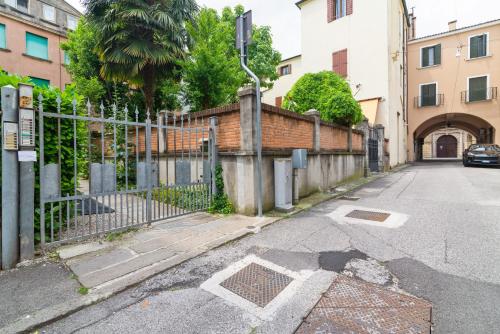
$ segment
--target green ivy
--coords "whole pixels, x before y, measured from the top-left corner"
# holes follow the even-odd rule
[[[213,199],[208,211],[211,213],[230,214],[235,212],[234,205],[232,204],[224,190],[223,169],[220,164],[216,166],[215,175],[215,182],[217,190],[216,194],[213,195]]]
[[[61,131],[60,149],[61,153],[61,192],[63,196],[67,194],[74,195],[74,134],[73,121],[62,119],[60,123]],[[85,115],[85,109],[82,97],[76,94],[70,89],[63,91],[53,87],[43,87],[35,86],[34,91],[34,108],[39,109],[38,95],[42,94],[44,112],[57,113],[57,97],[61,96],[61,114],[73,114],[73,97],[77,102],[77,115]],[[58,142],[57,119],[45,117],[44,122],[44,152],[45,164],[58,163]],[[77,158],[78,176],[85,176],[88,172],[87,146],[88,130],[86,122],[76,121]],[[35,227],[35,240],[40,242],[40,160],[39,113],[36,111],[36,141],[37,163],[35,163]],[[12,75],[0,71],[0,86],[11,85],[17,88],[20,83],[30,83],[29,78]],[[59,227],[59,212],[65,218],[66,207],[64,203],[60,204],[54,203],[54,228],[56,232]],[[45,231],[50,231],[50,215],[46,215],[45,224]],[[51,207],[47,204],[46,211]],[[0,184],[1,182],[1,168],[0,170]]]

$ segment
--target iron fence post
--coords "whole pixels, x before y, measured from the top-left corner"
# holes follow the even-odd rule
[[[147,184],[146,213],[147,223],[151,225],[152,219],[152,213],[151,209],[152,201],[152,179],[151,162],[152,158],[151,147],[151,123],[150,114],[148,110],[147,114],[146,127],[146,176]]]
[[[210,117],[209,122],[210,126],[209,141],[210,145],[209,146],[209,154],[211,173],[211,181],[210,179],[211,187],[211,192],[212,196],[217,193],[215,178],[216,168],[217,163],[216,140],[216,135],[217,117],[213,116],[215,117]]]

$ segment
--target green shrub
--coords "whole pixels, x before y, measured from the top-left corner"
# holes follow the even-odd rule
[[[314,108],[320,112],[321,119],[348,126],[356,124],[362,121],[363,117],[360,105],[354,98],[348,83],[338,75],[330,71],[325,71],[314,74],[310,73],[300,78],[284,98],[283,107],[301,114]]]
[[[223,170],[222,166],[220,164],[216,166],[215,175],[215,180],[217,191],[213,196],[211,204],[208,211],[211,213],[228,214],[234,213],[235,210],[233,205],[224,191]]]

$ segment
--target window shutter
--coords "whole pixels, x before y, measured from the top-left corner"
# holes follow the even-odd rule
[[[429,53],[428,48],[424,48],[423,50],[422,48],[422,67],[426,67],[429,66]]]
[[[346,15],[352,15],[353,13],[353,0],[346,0]]]
[[[275,99],[275,103],[276,107],[281,108],[282,104],[282,97],[276,97]]]
[[[327,22],[329,23],[335,20],[335,0],[327,0]]]
[[[434,46],[434,58],[435,56],[434,63],[436,65],[440,65],[441,63],[441,44]]]
[[[5,26],[4,24],[0,24],[0,48],[4,48],[4,50],[7,46],[6,39],[6,31]]]
[[[332,69],[334,73],[340,74],[340,52],[334,52],[332,58],[333,58],[332,61],[333,66]]]
[[[336,52],[334,53],[333,54],[333,66],[332,71],[343,77],[347,77],[348,71],[347,49]]]

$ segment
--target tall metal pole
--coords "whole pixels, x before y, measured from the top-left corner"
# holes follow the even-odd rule
[[[2,269],[6,270],[14,268],[18,260],[19,250],[19,207],[19,170],[17,144],[15,150],[9,150],[5,149],[7,145],[12,143],[5,143],[5,136],[2,141],[2,217],[2,231],[1,235],[2,239],[1,245]],[[6,130],[6,122],[14,123],[17,129],[18,117],[17,90],[11,86],[6,86],[1,88],[2,104],[2,128],[4,133]]]
[[[256,84],[256,118],[255,122],[256,132],[257,166],[257,194],[258,216],[262,217],[263,213],[262,204],[262,191],[263,187],[262,174],[262,140],[261,117],[261,86],[260,79],[249,69],[245,63],[246,50],[245,46],[243,28],[244,27],[243,16],[238,17],[240,21],[240,26],[242,30],[240,37],[241,44],[240,45],[240,59],[242,68],[252,77]]]

